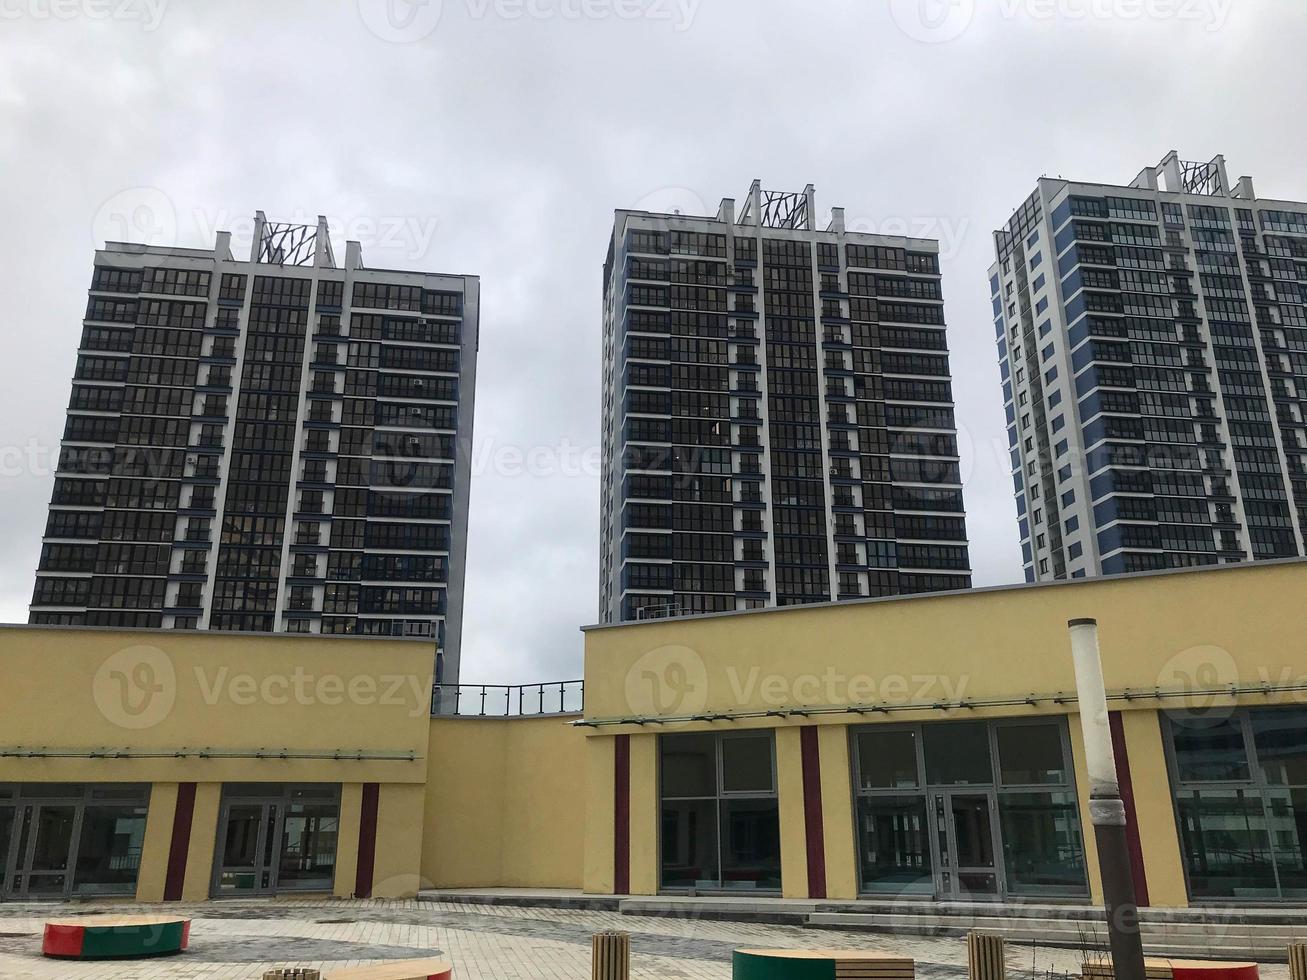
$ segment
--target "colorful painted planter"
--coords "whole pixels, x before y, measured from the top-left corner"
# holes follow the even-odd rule
[[[1148,957],[1145,961],[1147,980],[1259,980],[1259,972],[1257,963],[1174,959],[1159,957]],[[1114,975],[1111,960],[1096,960],[1085,962],[1082,973],[1085,980],[1113,980]]]
[[[899,955],[868,951],[836,950],[777,950],[739,949],[733,953],[733,980],[913,980],[915,971],[913,959]]]
[[[131,916],[93,915],[46,922],[42,950],[47,957],[79,959],[122,958],[142,958],[180,953],[186,949],[189,941],[190,920],[181,917],[140,915]]]
[[[402,960],[370,966],[333,971],[326,974],[325,980],[450,980],[453,966],[447,961],[435,958],[416,960]]]

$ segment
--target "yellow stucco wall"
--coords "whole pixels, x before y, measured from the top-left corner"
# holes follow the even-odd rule
[[[667,716],[854,703],[907,703],[1020,696],[1075,691],[1067,620],[1091,617],[1099,620],[1105,677],[1109,690],[1149,690],[1208,675],[1221,683],[1307,675],[1307,659],[1293,613],[1307,589],[1307,561],[1287,564],[1234,566],[1190,573],[1087,580],[1043,586],[783,609],[596,628],[586,632],[586,719]]]
[[[657,893],[659,885],[659,857],[658,742],[655,734],[631,735],[630,798],[630,893],[638,895],[652,895]]]
[[[612,894],[615,886],[614,869],[615,829],[614,825],[615,763],[614,739],[610,737],[585,738],[585,773],[584,818],[585,842],[583,873],[583,888],[587,893]]]
[[[333,894],[339,897],[350,897],[354,895],[357,880],[358,860],[358,847],[363,787],[361,783],[345,783],[341,788],[336,861]]]
[[[776,774],[779,808],[780,852],[783,896],[787,898],[807,897],[808,893],[806,839],[800,735],[799,728],[787,727],[777,731],[775,744]]]
[[[372,898],[397,898],[413,896],[425,885],[420,874],[424,823],[425,786],[411,784],[389,783],[379,786],[375,860],[372,890]]]
[[[851,899],[857,896],[858,880],[854,840],[855,824],[851,775],[851,760],[847,730],[836,726],[822,726],[818,729],[825,864],[828,899]]]
[[[168,859],[173,829],[178,787],[176,783],[155,783],[151,789],[137,888],[137,898],[141,901],[153,902],[163,900]]]
[[[547,716],[538,718],[432,718],[421,861],[421,877],[432,887],[496,886],[580,888],[585,837],[581,808],[587,779],[584,736],[571,724],[572,718]]]
[[[1135,802],[1136,818],[1143,852],[1150,903],[1161,906],[1184,907],[1188,904],[1185,877],[1181,859],[1180,843],[1163,744],[1161,720],[1156,710],[1141,709],[1123,713],[1123,723]]]

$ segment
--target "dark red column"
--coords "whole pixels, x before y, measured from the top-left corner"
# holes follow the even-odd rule
[[[615,737],[614,872],[614,886],[616,894],[623,895],[630,893],[630,736],[623,734]]]
[[[197,785],[193,782],[179,783],[172,830],[163,897],[165,901],[180,901],[183,896],[185,876],[194,811]]]
[[[1119,788],[1126,815],[1126,834],[1137,907],[1149,907],[1149,899],[1142,845],[1138,827],[1136,809],[1122,716],[1121,712],[1109,712],[1109,722]]]
[[[818,728],[814,726],[800,728],[802,773],[808,888],[808,897],[813,898],[826,898],[826,879]]]
[[[379,801],[379,783],[367,783],[362,785],[362,798],[357,853],[356,880],[354,894],[356,898],[371,898],[375,866],[375,856]]]

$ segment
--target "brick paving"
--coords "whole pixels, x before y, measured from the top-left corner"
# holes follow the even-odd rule
[[[632,977],[636,980],[729,980],[731,951],[739,946],[893,950],[914,956],[921,980],[957,980],[966,976],[965,943],[960,939],[888,936],[774,925],[621,914],[616,912],[481,905],[452,901],[226,901],[193,906],[168,905],[166,911],[192,917],[190,951],[178,956],[146,961],[84,963],[44,960],[38,951],[44,919],[99,911],[158,911],[160,907],[74,905],[70,906],[0,905],[0,978],[96,978],[100,980],[161,980],[165,978],[260,978],[264,970],[289,966],[312,967],[324,971],[400,958],[442,955],[453,961],[457,980],[589,980],[591,933],[614,928],[632,934]],[[1079,970],[1076,951],[1008,945],[1010,975],[1057,980]],[[1284,967],[1263,967],[1263,980],[1280,980]]]

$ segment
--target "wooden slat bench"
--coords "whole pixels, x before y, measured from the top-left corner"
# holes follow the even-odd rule
[[[42,952],[47,957],[77,959],[140,958],[180,953],[186,949],[189,941],[190,920],[182,917],[158,915],[88,915],[48,921],[45,925]]]
[[[398,960],[370,966],[329,971],[325,976],[325,980],[450,980],[453,968],[448,961],[437,958]]]
[[[883,952],[844,950],[787,950],[737,949],[733,956],[733,980],[914,980],[915,966],[912,958]]]

